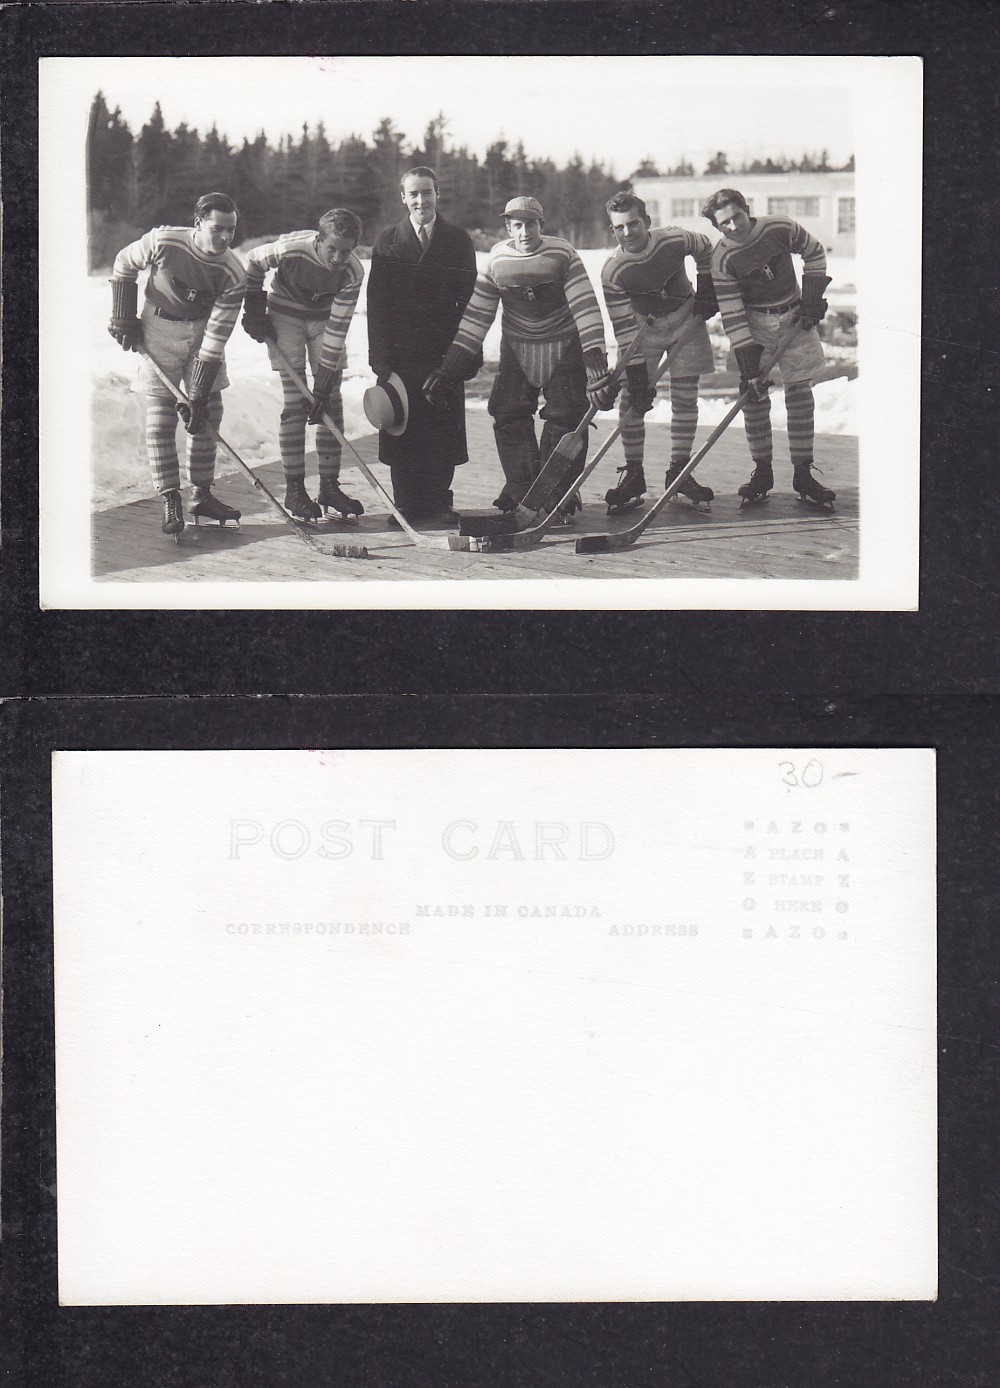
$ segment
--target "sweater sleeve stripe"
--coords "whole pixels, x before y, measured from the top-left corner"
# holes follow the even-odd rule
[[[281,239],[256,247],[248,255],[246,265],[247,287],[248,291],[260,291],[263,287],[264,280],[269,270],[277,268],[280,261]]]
[[[236,256],[231,255],[231,264],[227,264],[229,282],[215,300],[198,353],[199,358],[206,361],[217,361],[222,359],[225,346],[235,326],[243,300],[246,287],[246,276]]]
[[[359,298],[363,274],[361,264],[352,258],[350,265],[352,276],[350,283],[340,290],[333,301],[323,336],[320,361],[322,365],[331,369],[337,369],[342,366],[344,349],[347,335]]]
[[[115,258],[113,269],[113,278],[125,280],[137,281],[139,272],[151,264],[158,246],[158,229],[154,228],[142,237],[123,248]]]
[[[499,288],[487,271],[477,276],[473,292],[456,333],[454,344],[473,355],[477,354],[483,343],[486,335],[495,318],[500,299]]]
[[[604,349],[605,342],[603,320],[597,298],[583,262],[577,253],[573,250],[564,286],[568,303],[577,327],[582,349],[586,351],[592,348]]]

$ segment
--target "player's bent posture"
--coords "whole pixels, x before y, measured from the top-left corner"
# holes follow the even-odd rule
[[[363,505],[340,490],[341,443],[321,419],[326,413],[343,433],[342,381],[346,338],[363,282],[363,267],[354,252],[362,231],[360,219],[351,211],[337,207],[320,217],[317,230],[294,231],[253,249],[247,257],[247,283],[243,327],[254,340],[267,343],[272,367],[280,376],[283,392],[279,444],[285,482],[285,507],[296,519],[316,520],[331,507],[346,517],[363,514]],[[305,424],[316,424],[319,489],[314,501],[305,488]],[[307,357],[313,375],[311,408],[300,393],[282,357],[304,378]],[[275,271],[267,293],[262,286],[270,270]]]
[[[154,485],[164,500],[163,532],[176,536],[184,527],[176,437],[177,415],[181,415],[187,431],[187,468],[193,491],[192,516],[220,521],[238,520],[241,513],[212,494],[217,445],[208,429],[218,430],[222,416],[221,390],[228,385],[223,352],[239,313],[246,282],[243,266],[230,248],[237,222],[236,204],[225,194],[214,192],[202,196],[196,204],[193,227],[158,227],[121,250],[114,261],[112,284],[113,303],[109,331],[125,350],[145,350],[175,384],[186,385],[190,406],[178,404],[146,360],[140,363],[139,384],[146,396],[146,443]],[[142,314],[138,316],[138,274],[148,270]]]
[[[453,342],[423,386],[428,400],[446,397],[452,383],[462,380],[480,349],[501,302],[503,306],[500,362],[488,405],[505,482],[494,505],[503,510],[515,510],[541,468],[534,421],[540,391],[544,393],[540,457],[546,460],[563,434],[576,428],[587,409],[588,397],[608,409],[617,392],[608,375],[602,314],[582,261],[568,241],[543,234],[544,212],[538,200],[525,196],[512,198],[503,210],[509,238],[492,247],[486,268],[480,275]],[[569,515],[581,506],[575,495],[565,508]],[[587,447],[579,458],[582,472]]]
[[[702,322],[677,355],[670,368],[671,432],[670,466],[664,483],[668,486],[690,458],[698,422],[698,377],[715,369],[705,321],[719,311],[711,276],[712,243],[707,236],[675,227],[652,228],[644,201],[632,192],[618,192],[606,205],[617,247],[602,269],[602,288],[620,352],[627,348],[638,329],[637,318],[653,317],[638,357],[627,363],[620,407],[625,464],[619,483],[605,495],[611,515],[638,505],[647,486],[644,474],[645,413],[652,408],[656,389],[653,377],[662,354],[678,336],[684,324],[692,291],[685,263],[688,256],[694,258],[697,284],[692,311]],[[715,493],[689,476],[679,488],[693,503],[709,503]]]
[[[824,246],[802,226],[785,215],[751,216],[746,198],[736,189],[722,188],[709,198],[701,212],[723,235],[712,254],[712,273],[725,329],[733,346],[741,374],[740,391],[752,394],[742,413],[754,468],[752,478],[738,490],[745,506],[761,502],[773,486],[770,404],[766,384],[759,381],[761,360],[796,317],[803,329],[794,336],[776,367],[785,389],[790,457],[793,465],[793,487],[802,499],[829,506],[837,495],[813,478],[814,418],[813,380],[825,362],[817,326],[828,309],[823,293],[829,283]],[[803,258],[801,292],[791,255]]]

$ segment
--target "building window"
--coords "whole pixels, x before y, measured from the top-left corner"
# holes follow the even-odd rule
[[[678,199],[674,198],[671,203],[671,215],[674,217],[692,217],[696,215],[695,199],[691,198]]]
[[[851,196],[845,196],[838,199],[838,217],[837,226],[838,234],[853,234],[855,230],[855,198]]]
[[[647,214],[655,225],[659,223],[659,201],[646,199],[646,206]]]
[[[770,197],[768,201],[768,214],[773,215],[786,215],[794,217],[818,217],[820,213],[820,197]]]

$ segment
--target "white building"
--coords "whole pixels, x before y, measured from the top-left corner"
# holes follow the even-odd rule
[[[718,235],[701,215],[700,209],[711,194],[724,186],[738,189],[748,201],[752,215],[786,214],[804,226],[821,241],[829,253],[844,256],[855,255],[855,209],[854,172],[732,174],[687,177],[670,175],[634,178],[633,189],[646,203],[653,225],[675,225],[704,232],[714,240]]]

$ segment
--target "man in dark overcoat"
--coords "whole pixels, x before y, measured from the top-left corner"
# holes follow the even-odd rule
[[[453,521],[451,486],[456,466],[468,461],[463,384],[456,385],[443,403],[429,404],[421,387],[452,341],[476,282],[476,255],[469,235],[437,214],[438,185],[434,170],[420,165],[404,174],[400,182],[401,199],[408,213],[400,223],[379,233],[373,245],[367,296],[370,366],[380,381],[394,371],[403,379],[408,395],[408,418],[405,430],[397,435],[379,431],[379,459],[390,466],[393,495],[397,506],[409,520]],[[471,379],[481,365],[481,355],[467,377]]]

